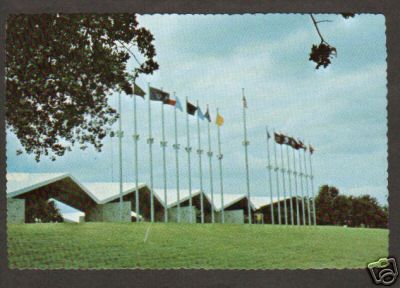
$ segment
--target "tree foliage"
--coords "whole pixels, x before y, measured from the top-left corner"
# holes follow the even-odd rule
[[[131,95],[132,89],[129,80],[141,73],[150,74],[159,67],[154,58],[156,54],[153,43],[154,37],[147,29],[140,27],[134,14],[41,14],[39,15],[12,15],[7,19],[6,36],[6,122],[9,129],[16,134],[26,152],[34,155],[38,162],[43,154],[55,160],[55,156],[60,156],[76,144],[83,150],[91,143],[97,151],[101,151],[102,141],[109,128],[117,119],[117,112],[106,103],[111,90],[119,90]],[[128,72],[126,65],[131,53],[128,49],[132,44],[143,61],[132,71]]]
[[[312,13],[310,15],[313,23],[317,33],[320,38],[321,42],[318,44],[313,44],[310,55],[309,60],[316,63],[316,69],[318,69],[322,66],[323,68],[327,68],[331,63],[332,58],[337,55],[337,49],[329,44],[324,38],[319,28],[319,23],[324,22],[332,22],[328,20],[317,21]],[[355,17],[355,13],[341,13],[343,18],[347,19]]]
[[[387,207],[383,206],[380,206],[376,199],[368,195],[364,195],[356,197],[353,196],[339,195],[339,190],[335,187],[326,185],[322,185],[318,195],[316,198],[316,209],[317,223],[321,225],[347,225],[353,227],[358,227],[362,226],[373,227],[386,228],[388,224],[388,214]]]
[[[318,45],[320,46],[314,45],[312,47],[312,51],[311,51],[309,60],[314,62],[317,63],[316,69],[319,69],[320,66],[323,66],[325,68],[331,64],[331,60],[332,56],[336,56],[336,48],[331,46],[328,44],[322,42]]]

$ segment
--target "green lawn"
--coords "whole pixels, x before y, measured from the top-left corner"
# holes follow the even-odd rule
[[[261,225],[202,224],[123,223],[89,223],[75,224],[59,223],[57,224],[20,224],[8,225],[8,247],[10,268],[180,268],[207,268],[226,269],[233,268],[255,269],[338,268],[365,268],[367,263],[388,255],[388,230],[376,229],[329,227],[301,227]],[[148,229],[147,241],[143,242]]]

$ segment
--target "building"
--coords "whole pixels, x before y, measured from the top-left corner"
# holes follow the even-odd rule
[[[150,221],[151,215],[151,190],[145,183],[139,183],[138,188],[133,182],[126,182],[122,184],[123,191],[122,214],[120,208],[120,187],[118,182],[89,182],[83,183],[69,173],[7,173],[7,210],[9,223],[35,222],[27,218],[27,211],[40,199],[49,200],[53,199],[65,204],[77,210],[76,213],[64,213],[63,217],[65,222],[73,222],[94,221],[107,222],[122,221],[127,222],[134,221],[138,218],[142,221]],[[178,205],[180,212],[180,222],[189,224],[191,219],[198,223],[201,223],[201,196],[203,196],[204,214],[205,223],[211,223],[213,210],[216,224],[222,222],[222,211],[224,211],[225,223],[248,223],[248,207],[250,206],[253,223],[271,223],[270,214],[271,202],[269,197],[262,197],[252,196],[250,201],[245,194],[224,194],[223,205],[220,193],[214,193],[212,206],[211,194],[202,192],[196,188],[191,191],[192,207],[190,207],[190,197],[188,189],[181,189],[179,200],[175,189],[167,189],[167,198],[165,202],[164,189],[153,189],[153,200],[155,221],[164,222],[165,207],[168,209],[168,222],[178,222]],[[277,220],[277,206],[280,205],[283,212],[284,201],[274,198],[272,202]],[[136,191],[139,191],[139,213],[136,213]],[[285,199],[288,208],[291,200],[296,207],[296,197]]]

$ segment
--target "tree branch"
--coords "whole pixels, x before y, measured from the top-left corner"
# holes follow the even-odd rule
[[[314,17],[313,14],[310,14],[310,16],[312,20],[318,34],[321,40],[321,42],[323,42],[327,43],[324,39],[319,29],[318,24],[318,23]]]
[[[117,42],[121,44],[130,55],[132,55],[135,60],[139,65],[140,66],[142,65],[132,51],[121,42],[122,41],[117,40]]]

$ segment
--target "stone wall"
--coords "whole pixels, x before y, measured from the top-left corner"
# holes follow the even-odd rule
[[[224,211],[224,223],[229,224],[229,223],[238,224],[244,224],[244,212],[241,208],[240,210],[228,210]],[[221,212],[216,212],[215,217],[215,219],[217,223],[221,223]]]
[[[180,207],[180,223],[190,223],[190,214],[192,214],[193,223],[197,222],[196,221],[196,208],[192,206],[190,210],[190,207],[188,206],[183,206],[185,207]],[[177,207],[168,209],[168,218],[170,222],[177,222]]]
[[[110,203],[99,205],[97,205],[91,209],[87,210],[85,214],[85,221],[96,222],[120,222],[119,202],[114,203]],[[122,217],[122,222],[131,222],[131,202],[125,201],[127,202],[123,202]]]
[[[25,223],[25,200],[23,199],[7,198],[7,222],[12,224]]]

